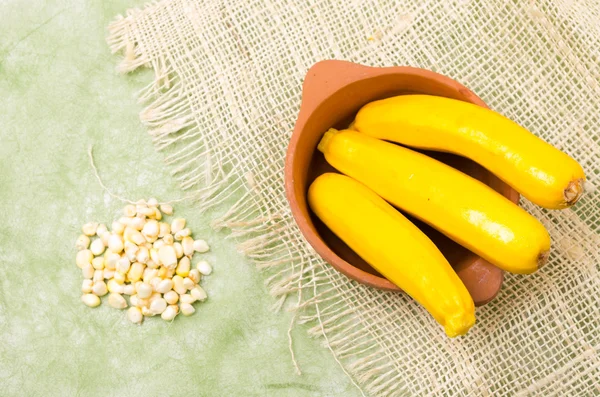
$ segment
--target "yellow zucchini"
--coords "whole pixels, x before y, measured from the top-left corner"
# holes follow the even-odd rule
[[[379,272],[402,289],[427,309],[430,313],[445,329],[446,334],[451,337],[464,334],[475,323],[474,303],[466,288],[442,254],[429,238],[399,212],[362,184],[340,174],[329,173],[319,176],[311,185],[308,192],[308,200],[310,208],[323,222],[329,228],[359,255]]]
[[[442,232],[450,238],[497,266],[509,272],[529,274],[533,272],[546,263],[550,247],[550,238],[544,226],[534,217],[483,183],[449,166],[420,153],[349,130],[342,131],[330,130],[324,136],[318,146],[328,163],[341,172],[364,184],[390,203],[404,210]]]
[[[353,128],[370,136],[418,148],[454,153],[468,158],[482,165],[535,204],[551,209],[562,209],[572,205],[583,195],[585,178],[582,167],[572,158],[534,135],[513,121],[495,112],[470,103],[442,97],[423,95],[403,95],[373,102],[364,106],[357,114]]]

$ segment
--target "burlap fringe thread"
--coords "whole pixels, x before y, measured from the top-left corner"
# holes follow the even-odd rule
[[[376,343],[376,336],[365,331],[356,306],[345,304],[348,289],[361,287],[331,275],[336,272],[314,257],[311,247],[300,238],[289,213],[264,213],[264,197],[273,194],[268,187],[261,185],[261,176],[248,173],[240,175],[233,157],[236,147],[224,137],[212,138],[202,131],[194,116],[192,103],[185,89],[185,82],[174,71],[173,66],[161,55],[151,58],[147,50],[136,41],[132,30],[140,13],[150,13],[156,4],[151,4],[145,8],[129,10],[126,17],[120,17],[109,26],[108,42],[113,53],[123,51],[124,58],[117,68],[120,73],[127,73],[143,66],[154,68],[155,80],[139,93],[139,101],[148,105],[139,116],[147,128],[158,151],[170,148],[165,160],[183,190],[193,192],[190,196],[203,202],[202,211],[215,206],[234,196],[242,196],[225,214],[211,224],[216,229],[229,228],[232,237],[244,239],[238,248],[261,269],[269,272],[266,282],[272,296],[277,299],[274,309],[280,309],[292,293],[298,298],[292,308],[294,314],[290,328],[295,322],[315,324],[308,333],[323,338],[323,343],[359,390],[374,395],[392,395],[401,389],[401,367],[390,360],[384,346]],[[551,233],[560,225],[566,236],[557,242],[559,252],[572,260],[578,271],[593,280],[597,278],[597,268],[591,259],[596,254],[600,239],[577,215],[568,211],[549,214],[525,203],[526,209],[542,220]],[[489,388],[486,381],[469,367],[463,370],[469,378],[466,392],[476,395],[487,395]],[[541,390],[561,375],[560,370],[520,391],[525,394]],[[577,360],[596,359],[598,346],[590,346]],[[459,343],[448,347],[456,357],[466,356]],[[567,234],[569,230],[585,231],[583,234]],[[289,330],[288,335],[294,363],[291,335]],[[408,301],[404,310],[411,311]],[[597,91],[596,81],[592,81]]]
[[[379,362],[384,356],[375,346],[371,340],[357,339],[358,328],[349,317],[343,321],[353,310],[338,305],[343,294],[334,286],[327,290],[317,291],[317,282],[331,269],[301,257],[290,257],[287,242],[276,239],[282,235],[288,235],[295,226],[278,214],[262,216],[257,196],[261,189],[250,172],[243,176],[245,184],[235,183],[235,173],[223,171],[230,165],[223,155],[227,151],[206,145],[191,151],[187,148],[173,151],[164,159],[184,191],[195,185],[205,186],[186,197],[191,200],[202,201],[202,211],[210,209],[244,190],[241,198],[222,216],[210,224],[216,230],[226,228],[231,231],[230,238],[244,238],[237,248],[261,270],[269,270],[270,275],[265,281],[270,293],[277,300],[272,309],[276,311],[281,309],[291,294],[296,294],[298,300],[288,309],[294,313],[287,333],[291,358],[297,373],[302,373],[295,357],[291,332],[294,324],[316,323],[308,332],[311,337],[323,337],[323,346],[329,350],[340,367],[360,393],[365,396],[363,390],[355,380],[366,385],[366,390],[375,394],[384,390],[392,390],[394,368]],[[127,17],[120,17],[110,25],[107,41],[112,53],[124,52],[124,58],[117,67],[118,73],[129,73],[141,67],[151,67],[155,73],[155,79],[138,93],[138,102],[147,105],[140,114],[140,120],[148,129],[157,150],[161,151],[189,139],[201,139],[201,134],[183,90],[183,84],[166,60],[150,61],[144,57],[145,52],[131,38],[128,29],[131,21],[126,18],[144,12],[156,4],[152,3],[145,8],[128,10]],[[331,343],[327,335],[333,333],[340,333],[344,336]],[[311,315],[300,315],[309,308],[313,309]],[[323,322],[321,317],[325,313],[330,317]],[[307,298],[305,290],[312,295]]]

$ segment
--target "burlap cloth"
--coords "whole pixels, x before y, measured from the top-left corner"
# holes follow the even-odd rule
[[[291,295],[298,306],[297,321],[308,323],[364,393],[374,395],[514,396],[519,395],[566,396],[600,395],[600,320],[599,237],[600,215],[597,192],[590,192],[573,210],[545,211],[522,199],[522,205],[545,224],[553,240],[551,263],[533,276],[508,275],[498,299],[477,310],[477,324],[466,337],[450,339],[420,306],[403,294],[382,292],[353,283],[323,262],[304,241],[293,221],[284,195],[283,180],[284,155],[298,110],[304,74],[313,63],[328,58],[343,59],[374,66],[412,65],[443,73],[467,85],[491,106],[580,161],[591,183],[599,186],[600,130],[600,4],[596,1],[353,1],[293,0],[203,1],[165,0],[128,13],[110,25],[109,42],[112,50],[125,52],[119,69],[125,73],[142,66],[153,67],[156,78],[139,97],[149,104],[140,116],[183,189],[202,199],[204,209],[234,195],[241,199],[214,223],[216,227],[227,227],[241,240],[240,249],[266,272],[268,286],[280,305]]]

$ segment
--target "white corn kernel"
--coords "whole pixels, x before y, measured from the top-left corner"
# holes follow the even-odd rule
[[[183,283],[183,279],[181,276],[177,275],[172,278],[173,284],[173,290],[179,294],[181,295],[184,294],[188,290],[184,287]]]
[[[191,231],[189,228],[185,228],[175,233],[175,235],[174,236],[176,240],[181,240],[186,237],[188,237],[191,235]]]
[[[131,262],[136,262],[137,260],[137,252],[140,251],[136,248],[137,249],[130,248],[129,250],[125,251],[125,257],[127,257],[130,261]]]
[[[114,270],[106,269],[106,267],[103,271],[103,278],[106,279],[112,279],[114,276],[115,272]]]
[[[152,221],[149,221],[143,226],[142,233],[145,237],[151,236],[154,237],[158,236],[159,228],[158,224],[159,223],[154,220],[150,220]]]
[[[118,220],[118,222],[125,226],[123,232],[117,234],[123,234],[126,227],[128,227],[130,222],[131,222],[132,218],[131,217],[127,217],[123,216],[125,217],[120,217]]]
[[[113,252],[116,253],[120,253],[123,249],[124,245],[123,240],[121,236],[117,234],[112,234],[109,238],[108,245],[109,249]]]
[[[158,275],[158,277],[162,279],[167,278],[167,273],[168,269],[164,267],[160,267]]]
[[[136,217],[132,219],[129,226],[138,231],[141,231],[145,225],[145,219],[144,219]]]
[[[155,290],[160,293],[164,294],[172,290],[173,286],[173,281],[169,279],[165,279],[160,281]]]
[[[153,277],[149,282],[149,283],[154,291],[156,291],[159,284],[162,280],[160,277]],[[154,269],[157,271],[158,273],[158,269]]]
[[[90,264],[94,257],[93,253],[89,250],[87,249],[83,249],[85,250],[78,251],[76,257],[76,263],[79,268],[83,268],[85,264]]]
[[[88,306],[93,308],[99,306],[101,302],[99,297],[93,294],[89,293],[82,295],[81,300],[82,298],[83,303]]]
[[[157,251],[158,253],[158,251],[161,247],[165,245],[163,239],[162,239],[155,241],[153,244],[153,249]]]
[[[184,255],[189,256],[193,255],[194,253],[194,241],[191,237],[187,236],[182,239],[181,243],[183,250]]]
[[[124,285],[118,283],[113,279],[109,279],[107,283],[107,288],[109,292],[114,293],[123,293],[125,288]]]
[[[140,245],[144,244],[146,241],[146,240],[142,234],[138,231],[136,231],[131,234],[130,239],[132,242],[139,246]]]
[[[158,237],[162,238],[164,235],[172,233],[171,232],[170,224],[164,222],[160,222],[159,225],[159,230]]]
[[[130,260],[126,257],[121,257],[118,261],[116,267],[116,271],[120,273],[125,274],[129,271],[131,264]]]
[[[155,216],[155,210],[154,208],[146,207],[145,208],[141,208],[138,214],[150,218]]]
[[[100,239],[105,247],[108,247],[108,244],[111,234],[112,236],[111,232],[107,231],[100,236]]]
[[[175,309],[174,305],[170,305],[162,312],[161,317],[162,319],[166,321],[170,321],[174,319],[178,313],[178,309]]]
[[[135,229],[129,226],[126,226],[126,227],[123,234],[123,240],[126,242],[131,242],[131,238],[132,234],[136,231]]]
[[[184,303],[191,304],[195,302],[196,300],[194,297],[189,294],[181,294],[179,298],[180,303]]]
[[[154,213],[153,218],[157,220],[158,221],[162,220],[162,214],[158,208],[154,208]]]
[[[183,255],[183,248],[181,244],[182,243],[176,242],[173,245],[174,248],[176,253],[176,256],[179,260]]]
[[[144,282],[148,283],[154,278],[156,278],[158,271],[157,269],[146,268],[144,270],[142,278]]]
[[[105,247],[101,239],[97,239],[93,240],[90,246],[90,250],[94,255],[99,256],[104,252],[105,248]]]
[[[101,237],[103,233],[107,232],[108,230],[107,226],[103,224],[99,224],[96,230],[96,235],[99,237]]]
[[[130,296],[135,294],[135,288],[133,285],[129,284],[127,285],[125,285],[123,289],[123,293]]]
[[[195,287],[196,284],[189,278],[188,277],[184,277],[183,282],[184,287],[188,290],[190,290]]]
[[[168,215],[172,215],[173,213],[173,208],[171,205],[167,204],[164,204],[160,205],[160,211],[165,214]]]
[[[136,244],[132,242],[127,239],[125,239],[124,242],[124,249],[126,253],[131,251],[137,253],[140,247]],[[128,237],[130,237],[132,232],[133,232],[131,228],[130,231],[128,235]]]
[[[140,309],[134,306],[135,307],[130,307],[127,312],[128,319],[133,323],[138,324],[142,323],[143,317],[143,316]]]
[[[119,235],[122,235],[124,231],[126,225],[118,221],[114,221],[112,224],[111,229],[112,227],[112,232]]]
[[[153,292],[149,298],[150,305],[157,299],[162,298],[162,294],[161,294],[157,292]]]
[[[157,249],[152,248],[152,249],[149,250],[150,254],[150,260],[151,260],[157,265],[155,266],[160,266],[160,260]]]
[[[187,277],[192,280],[195,284],[198,284],[200,282],[201,278],[201,274],[199,270],[197,269],[191,269]]]
[[[82,283],[82,287],[81,288],[82,292],[87,294],[92,292],[93,282],[92,280],[88,279],[84,279]]]
[[[175,274],[175,269],[165,268],[166,269],[165,278],[167,278],[172,279]]]
[[[119,259],[121,258],[120,255],[112,252],[110,252],[107,256],[105,253],[105,268],[110,270],[114,270],[116,269],[116,265]]]
[[[142,209],[147,207],[147,202],[143,199],[141,199],[137,201],[135,205],[136,207],[136,211],[138,211],[138,212]]]
[[[149,268],[158,269],[159,266],[153,260],[149,259],[146,263],[146,266]],[[142,263],[141,261],[140,263]]]
[[[186,221],[185,219],[181,218],[177,218],[173,220],[171,224],[171,233],[174,234],[175,234],[180,231],[185,227]]]
[[[137,262],[139,262],[145,264],[148,262],[149,258],[149,250],[145,246],[141,246],[143,247],[140,247],[136,255]]]
[[[174,241],[174,239],[172,235],[170,234],[165,234],[167,235],[163,236],[162,241],[163,241],[165,245],[173,245]]]
[[[177,265],[177,260],[174,248],[170,245],[165,245],[159,248],[158,254],[161,264],[166,267],[174,269]]]
[[[98,225],[99,224],[95,222],[91,222],[83,225],[82,230],[85,235],[90,237],[95,235]]]
[[[101,281],[105,280],[104,279],[103,275],[103,271],[101,270],[95,270],[93,276],[92,280],[94,284],[95,283]]]
[[[181,312],[184,316],[188,316],[192,315],[195,311],[194,307],[191,304],[187,303],[182,303],[180,306]]]
[[[97,257],[93,259],[91,263],[95,270],[103,270],[105,266],[105,264],[104,266],[105,261],[103,257]]]
[[[150,207],[154,208],[158,207],[158,200],[155,198],[150,198],[147,202],[148,207]]]
[[[190,269],[190,259],[187,257],[183,257],[179,262],[179,264],[176,269],[176,274],[182,277],[186,277],[189,273]]]
[[[148,308],[150,303],[148,298],[139,298],[139,296],[137,300],[138,304],[138,307],[144,307]]]
[[[147,317],[151,317],[155,315],[155,313],[151,311],[148,307],[142,306],[141,309],[142,314]]]
[[[125,275],[119,272],[115,272],[113,277],[116,282],[120,284],[123,284],[125,281]]]
[[[199,261],[196,265],[196,267],[199,271],[201,274],[206,276],[211,274],[212,272],[212,266],[206,261]]]
[[[130,299],[129,297],[130,305],[133,306],[139,307],[141,306],[139,303],[139,299],[136,294],[131,294]]]
[[[203,301],[207,299],[207,295],[203,288],[197,285],[190,291],[190,293],[195,299],[199,301]]]
[[[90,239],[87,235],[83,234],[77,238],[75,246],[76,246],[77,250],[84,250],[88,248],[90,244]]]
[[[179,295],[174,291],[169,291],[165,293],[163,297],[168,304],[172,305],[178,302],[179,298]]]
[[[150,305],[150,310],[155,314],[162,314],[165,310],[167,308],[167,304],[166,300],[162,298],[158,298],[158,299],[153,300]]]
[[[92,288],[92,293],[98,296],[103,296],[107,294],[108,292],[107,286],[105,282],[103,281],[97,281],[99,282],[95,282]]]
[[[149,284],[145,283],[143,283],[137,288],[136,289],[138,297],[139,298],[143,299],[148,298],[152,295],[152,288]]]
[[[111,293],[108,298],[108,304],[112,307],[118,309],[124,309],[127,307],[127,303],[125,299],[121,294],[117,293]]]
[[[128,278],[131,282],[135,282],[141,279],[143,273],[144,267],[144,265],[138,262],[136,262],[132,264],[130,269],[128,273],[127,274]]]
[[[204,253],[208,251],[209,251],[210,247],[209,246],[205,240],[199,239],[201,240],[195,240],[193,246],[195,251],[200,253]]]
[[[87,263],[83,266],[82,271],[83,277],[86,279],[91,279],[93,276],[95,271],[93,267],[90,263]]]
[[[124,215],[127,217],[134,217],[136,214],[136,207],[133,205],[126,205],[123,210]]]

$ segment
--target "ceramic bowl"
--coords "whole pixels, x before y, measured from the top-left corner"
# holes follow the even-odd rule
[[[285,189],[293,216],[305,238],[322,258],[336,269],[352,279],[375,288],[396,291],[401,290],[378,273],[320,222],[309,209],[306,194],[311,182],[323,172],[337,172],[326,163],[323,156],[316,147],[324,132],[331,127],[341,129],[347,127],[362,106],[372,101],[404,94],[427,94],[453,98],[486,107],[485,103],[466,87],[447,77],[427,70],[409,67],[374,68],[343,61],[328,60],[317,63],[307,72],[303,87],[302,103],[286,156],[285,171]],[[425,224],[411,218],[435,243],[451,264],[471,294],[476,305],[482,305],[493,299],[499,291],[503,281],[503,272],[499,269]],[[430,155],[478,179],[515,203],[520,199],[518,193],[482,167],[467,159],[452,154],[425,152]]]

